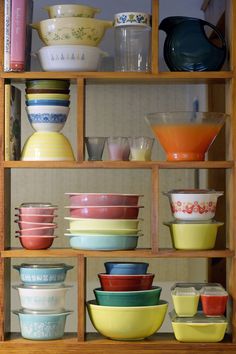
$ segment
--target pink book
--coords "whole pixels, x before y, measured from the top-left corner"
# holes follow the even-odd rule
[[[11,37],[10,60],[10,70],[15,71],[24,71],[25,61],[25,57],[26,35],[26,27],[27,15],[26,17],[27,0],[12,0],[11,24]]]

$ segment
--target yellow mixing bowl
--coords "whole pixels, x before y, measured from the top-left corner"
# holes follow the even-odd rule
[[[27,100],[44,99],[62,100],[68,100],[70,99],[70,95],[68,94],[50,93],[38,93],[36,94],[26,94],[25,97]]]
[[[184,250],[206,250],[214,248],[218,229],[218,227],[224,224],[221,222],[210,221],[208,222],[179,222],[175,222],[163,223],[170,228],[170,230],[173,246],[174,248]]]
[[[64,18],[59,18],[47,19],[31,25],[33,28],[37,30],[40,38],[44,43],[46,45],[74,45],[84,45],[97,46],[102,39],[105,33],[106,29],[113,26],[113,22],[91,18],[73,17],[66,17]]]
[[[25,143],[23,149],[22,153],[21,160],[26,161],[56,161],[71,160],[69,161],[75,160],[71,145],[67,138],[61,133],[55,132],[36,132],[30,136]]]
[[[109,338],[117,340],[140,340],[150,336],[160,329],[165,317],[168,305],[168,302],[161,299],[159,305],[134,307],[114,307],[97,305],[95,300],[87,301],[87,307],[90,319],[96,330],[103,335]]]

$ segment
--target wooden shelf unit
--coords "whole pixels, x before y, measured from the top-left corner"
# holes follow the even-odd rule
[[[158,66],[158,31],[159,15],[158,0],[152,0],[152,73],[88,72],[38,72],[8,73],[0,72],[0,139],[1,144],[0,171],[0,188],[1,192],[0,215],[0,326],[0,353],[42,353],[76,353],[93,354],[128,353],[171,354],[177,351],[181,354],[198,354],[201,350],[208,353],[221,354],[236,352],[236,287],[234,279],[236,272],[235,252],[236,246],[235,234],[236,230],[236,197],[232,198],[236,190],[235,172],[236,150],[236,102],[234,98],[236,93],[236,47],[235,43],[236,33],[236,0],[226,0],[231,28],[231,43],[230,47],[231,67],[230,71],[210,72],[160,72]],[[231,258],[231,270],[229,278],[229,292],[234,303],[232,313],[232,338],[227,336],[222,343],[180,343],[175,340],[173,335],[158,334],[142,341],[132,342],[114,341],[103,338],[96,334],[86,334],[85,328],[86,272],[86,265],[88,258],[103,258],[204,258],[208,259],[217,258]],[[153,195],[152,206],[152,231],[150,248],[131,251],[115,251],[111,252],[97,251],[87,251],[67,249],[50,249],[46,251],[32,251],[10,248],[7,241],[8,227],[7,223],[10,176],[11,169],[146,169],[151,170],[151,179]],[[183,162],[179,163],[162,161],[138,162],[84,161],[85,90],[91,82],[102,83],[127,83],[131,82],[148,84],[157,83],[180,83],[207,84],[224,83],[227,91],[227,112],[231,114],[230,126],[233,138],[232,149],[229,160],[223,161]],[[23,82],[27,79],[55,78],[70,79],[77,87],[77,141],[76,162],[38,162],[4,161],[4,148],[3,144],[4,128],[4,81]],[[191,169],[228,170],[230,175],[229,181],[230,209],[228,224],[230,233],[229,242],[229,249],[220,249],[205,251],[181,251],[159,248],[156,226],[158,218],[158,206],[159,194],[158,186],[159,171],[163,169]],[[7,299],[10,287],[8,274],[10,267],[10,258],[33,258],[31,257],[66,258],[77,257],[78,267],[77,271],[78,311],[78,333],[68,334],[61,340],[43,342],[25,340],[18,334],[9,334],[9,310]],[[4,1],[0,5],[0,49],[3,53],[3,35]],[[3,69],[3,55],[0,59],[0,65]]]

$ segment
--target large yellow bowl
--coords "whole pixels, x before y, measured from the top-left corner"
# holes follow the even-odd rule
[[[176,222],[163,223],[168,226],[169,226],[173,245],[174,248],[184,250],[206,250],[214,248],[217,234],[218,228],[224,224],[221,222],[210,221],[206,222]]]
[[[95,230],[105,230],[130,229],[135,230],[133,229],[138,229],[138,227],[140,219],[105,219],[79,218],[65,217],[65,219],[69,221],[70,229],[73,230],[87,230],[91,229]]]
[[[90,319],[96,330],[103,335],[109,338],[117,340],[140,340],[150,336],[159,330],[164,320],[168,306],[168,302],[161,300],[160,301],[159,305],[134,307],[114,307],[97,305],[95,300],[87,301],[87,307]]]
[[[25,143],[23,149],[22,153],[21,160],[26,161],[55,161],[74,160],[74,155],[70,143],[66,137],[62,133],[54,132],[36,132],[30,136]]]
[[[113,26],[113,22],[111,21],[100,20],[92,18],[70,17],[60,18],[47,19],[30,25],[37,30],[40,38],[44,43],[46,45],[82,45],[97,46],[103,38],[106,29]]]

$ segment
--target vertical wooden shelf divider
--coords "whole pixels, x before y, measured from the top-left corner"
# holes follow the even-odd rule
[[[78,269],[77,268],[78,273],[77,282],[78,304],[77,320],[78,326],[77,335],[78,341],[84,341],[85,339],[86,327],[86,285],[87,281],[86,276],[86,263],[87,259],[83,255],[79,255],[77,263]]]
[[[151,209],[152,207],[151,216],[151,247],[152,251],[154,254],[158,252],[159,248],[159,217],[158,219],[159,211],[159,168],[160,167],[156,166],[152,168],[152,181],[151,186],[152,194],[151,199],[152,197]]]
[[[76,119],[77,125],[77,134],[76,138],[77,146],[77,161],[82,162],[84,159],[84,142],[85,122],[85,79],[83,78],[78,78],[76,84],[77,82],[77,115]]]
[[[158,34],[159,14],[159,4],[158,0],[152,0],[152,50],[151,61],[152,73],[156,74],[159,70],[158,59],[158,52],[159,38]]]

